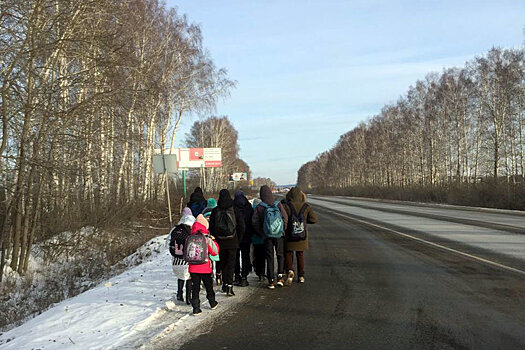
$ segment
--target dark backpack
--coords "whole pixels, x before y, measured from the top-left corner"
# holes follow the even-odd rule
[[[280,202],[276,200],[276,202],[270,205],[266,204],[265,202],[261,202],[259,205],[265,209],[264,213],[263,230],[264,234],[269,238],[281,238],[283,234],[284,228],[284,222],[280,210],[278,206]]]
[[[300,241],[306,239],[306,224],[304,216],[304,213],[308,206],[306,203],[300,209],[299,213],[296,212],[295,208],[292,203],[287,203],[288,207],[290,208],[291,214],[289,218],[287,230],[287,240],[290,242]]]
[[[190,227],[183,224],[179,224],[171,230],[170,235],[169,251],[172,256],[182,259],[184,254],[184,247],[187,239],[190,234]]]
[[[226,209],[218,209],[216,212],[215,221],[214,232],[213,234],[219,239],[226,240],[234,238],[236,233],[236,221],[234,211],[230,209],[224,210]]]
[[[183,258],[188,264],[195,265],[205,264],[209,261],[208,250],[208,245],[207,238],[201,231],[198,231],[194,234],[192,234],[187,237],[184,247],[184,251]]]

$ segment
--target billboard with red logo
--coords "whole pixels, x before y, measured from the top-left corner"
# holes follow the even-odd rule
[[[177,167],[181,170],[191,168],[216,167],[222,167],[222,157],[221,148],[173,148],[164,150],[164,154],[174,154],[177,158]],[[154,153],[161,154],[160,149],[156,149]]]

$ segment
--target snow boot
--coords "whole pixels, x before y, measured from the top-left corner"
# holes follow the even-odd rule
[[[284,283],[283,276],[284,275],[280,274],[278,276],[277,282],[277,286],[282,287],[284,286]]]
[[[249,284],[246,277],[243,277],[241,280],[240,284],[238,285],[241,287],[245,287],[249,285]]]
[[[215,310],[217,308],[218,302],[215,300],[210,300],[209,303],[212,310]]]
[[[190,305],[191,304],[192,292],[191,294],[192,286],[192,281],[191,279],[186,281],[186,304]]]
[[[293,282],[294,275],[294,271],[290,270],[289,269],[287,276],[287,278],[285,284],[287,286],[291,286]]]
[[[232,285],[228,285],[227,288],[227,296],[235,296],[233,289],[233,286]]]
[[[242,280],[240,275],[235,275],[234,280],[234,285],[239,286],[240,286],[241,282],[241,280]]]
[[[185,280],[178,279],[178,286],[176,298],[179,301],[184,301],[183,295],[184,281]]]

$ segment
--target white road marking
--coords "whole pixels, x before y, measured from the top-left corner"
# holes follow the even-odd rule
[[[375,227],[384,230],[389,231],[408,238],[421,242],[425,244],[445,250],[459,255],[467,257],[474,260],[506,270],[525,276],[525,271],[501,264],[478,256],[467,253],[451,248],[429,241],[425,240],[421,238],[379,225],[336,212],[332,212],[333,214],[344,217],[348,219],[362,223],[366,225]]]

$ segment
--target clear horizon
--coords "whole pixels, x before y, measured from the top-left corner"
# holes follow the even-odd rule
[[[238,83],[229,97],[218,102],[216,115],[227,115],[239,133],[240,157],[249,164],[254,177],[269,177],[279,184],[294,184],[300,166],[333,146],[341,135],[377,113],[386,104],[395,102],[411,85],[431,72],[439,72],[448,67],[464,66],[465,62],[485,53],[492,47],[517,47],[523,45],[525,2],[511,1],[464,1],[460,3],[449,1],[402,1],[394,3],[387,1],[301,1],[250,3],[241,0],[220,2],[213,1],[169,0],[167,6],[177,8],[179,13],[186,13],[190,21],[201,25],[205,45],[218,68],[227,68],[230,78]],[[185,134],[197,118],[185,119],[178,135],[179,143],[182,147]]]

